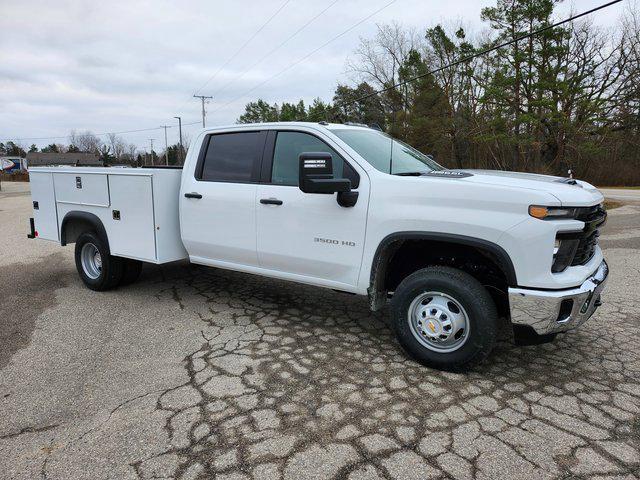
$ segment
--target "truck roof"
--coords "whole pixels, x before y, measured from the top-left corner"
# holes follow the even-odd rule
[[[213,131],[227,129],[236,129],[262,127],[302,127],[323,128],[331,130],[338,129],[369,129],[373,128],[363,124],[343,123],[313,122],[283,121],[278,122],[264,122],[258,123],[236,124],[211,127],[207,127],[203,130],[208,132]]]

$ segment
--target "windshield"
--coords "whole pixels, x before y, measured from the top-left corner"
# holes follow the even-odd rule
[[[354,129],[337,129],[331,131],[352,148],[368,162],[379,171],[398,175],[407,174],[426,173],[436,170],[446,170],[430,157],[422,153],[410,146],[382,132],[376,130]]]

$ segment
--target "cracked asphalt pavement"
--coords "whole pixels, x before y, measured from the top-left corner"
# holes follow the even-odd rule
[[[203,478],[236,479],[515,478],[638,478],[640,472],[640,203],[612,210],[601,239],[612,272],[602,306],[587,324],[543,346],[517,347],[502,341],[482,367],[467,375],[428,370],[409,359],[396,343],[387,323],[387,312],[369,313],[366,299],[321,289],[182,263],[162,267],[146,266],[139,282],[113,292],[95,293],[83,287],[74,269],[73,248],[25,239],[31,200],[24,185],[2,184],[0,205],[0,479]]]

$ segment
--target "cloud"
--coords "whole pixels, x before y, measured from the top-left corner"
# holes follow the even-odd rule
[[[344,64],[361,37],[373,36],[376,24],[396,21],[421,31],[435,23],[460,19],[477,31],[484,28],[479,19],[480,8],[494,2],[470,0],[451,2],[416,0],[397,0],[394,4],[288,71],[261,86],[247,96],[242,95],[385,4],[389,0],[361,0],[339,1],[282,48],[248,72],[242,73],[327,6],[331,1],[291,0],[237,57],[228,62],[233,53],[281,6],[284,0],[230,2],[196,1],[186,2],[113,0],[108,2],[66,1],[3,0],[0,30],[0,138],[64,136],[72,129],[100,132],[147,128],[175,122],[172,116],[181,115],[186,123],[199,120],[199,102],[191,95],[211,77],[215,77],[200,93],[215,95],[208,120],[209,124],[232,124],[242,111],[246,102],[260,97],[272,102],[310,100],[318,96],[329,100],[338,81],[349,82]],[[159,138],[164,134],[160,131],[126,135],[128,141],[147,146],[150,135]],[[616,6],[598,17],[597,21],[613,23],[620,9]],[[586,9],[598,4],[597,0],[580,1],[579,9]],[[221,106],[237,97],[241,99],[226,107]],[[570,5],[561,5],[563,13],[568,13]],[[43,145],[51,142],[43,140],[34,142]]]

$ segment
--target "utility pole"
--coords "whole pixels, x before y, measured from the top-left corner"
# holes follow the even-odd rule
[[[150,143],[150,149],[151,147],[150,156],[150,162],[153,167],[154,162],[153,155],[153,143],[154,139],[149,139]]]
[[[202,126],[204,129],[205,125],[205,119],[206,115],[205,106],[205,100],[207,99],[211,99],[214,97],[210,96],[198,95],[194,94],[193,97],[195,98],[199,98],[201,99],[202,107]]]
[[[165,143],[165,163],[167,166],[169,165],[168,160],[168,148],[167,133],[167,129],[172,127],[164,125],[160,127],[164,129]]]
[[[180,158],[180,159],[182,165],[184,163],[183,152],[182,135],[181,118],[182,117],[176,116],[173,117],[177,119],[178,119],[179,127],[179,138]]]

